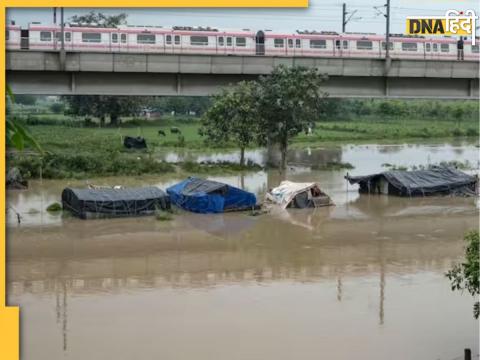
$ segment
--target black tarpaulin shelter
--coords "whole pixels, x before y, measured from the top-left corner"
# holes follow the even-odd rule
[[[170,200],[168,195],[163,191],[156,187],[142,187],[144,188],[100,189],[89,189],[65,188],[62,193],[62,202],[63,208],[70,211],[75,215],[83,219],[99,217],[133,216],[153,214],[155,210],[160,209],[164,210],[170,208]]]
[[[147,148],[146,142],[144,138],[142,137],[132,137],[126,136],[124,139],[124,147],[130,149],[143,149]]]
[[[389,194],[401,196],[419,196],[442,195],[459,195],[468,196],[475,195],[478,181],[478,177],[469,175],[454,168],[448,167],[438,167],[427,170],[407,171],[390,171],[364,176],[348,176],[344,177],[352,184],[359,184],[359,191],[365,193]]]

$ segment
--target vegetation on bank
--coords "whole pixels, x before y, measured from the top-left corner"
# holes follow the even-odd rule
[[[479,287],[480,271],[479,246],[479,234],[478,230],[472,230],[465,235],[464,239],[466,243],[465,252],[465,261],[459,264],[456,264],[451,270],[446,273],[446,275],[451,282],[451,287],[452,291],[459,291],[463,292],[465,289],[472,296],[477,298],[474,303],[473,310],[474,317],[478,319],[480,312],[480,303],[478,300],[478,296],[480,293]]]

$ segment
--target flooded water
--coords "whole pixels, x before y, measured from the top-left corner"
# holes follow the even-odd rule
[[[423,145],[347,145],[333,148],[291,151],[287,178],[294,181],[318,181],[336,203],[334,207],[274,212],[255,217],[244,214],[205,215],[182,213],[169,222],[159,222],[151,217],[86,221],[45,213],[45,206],[58,199],[63,186],[85,184],[79,181],[54,181],[32,182],[31,190],[8,193],[8,202],[23,218],[19,225],[13,212],[9,211],[7,252],[8,304],[21,306],[22,359],[257,359],[462,359],[463,348],[471,348],[474,355],[478,354],[479,323],[472,316],[473,297],[452,291],[444,273],[463,257],[463,232],[478,227],[477,198],[403,198],[361,195],[343,180],[346,171],[310,171],[309,165],[338,160],[352,163],[356,168],[349,173],[362,174],[382,170],[382,164],[417,165],[453,160],[478,162],[478,148],[469,144],[427,144]],[[281,180],[277,171],[261,171],[244,175],[212,178],[251,190],[260,196]],[[99,184],[155,184],[163,188],[179,180],[173,178],[144,177],[94,180]],[[190,156],[197,161],[219,159],[236,154],[169,154],[178,157]],[[254,161],[261,163],[262,151],[248,153]]]

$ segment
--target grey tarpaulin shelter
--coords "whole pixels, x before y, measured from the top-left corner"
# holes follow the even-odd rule
[[[466,196],[475,195],[478,181],[478,177],[469,175],[454,168],[448,167],[436,167],[428,170],[406,171],[390,171],[364,176],[348,176],[344,177],[352,184],[359,184],[359,191],[363,193],[368,193],[385,194],[403,196],[419,196],[442,195],[461,195]]]
[[[129,188],[115,189],[111,188],[103,189],[89,189],[65,188],[62,193],[62,204],[64,209],[83,219],[89,218],[102,217],[132,216],[153,214],[156,209],[170,209],[170,200],[168,195],[163,191],[156,187],[144,187],[142,188]]]

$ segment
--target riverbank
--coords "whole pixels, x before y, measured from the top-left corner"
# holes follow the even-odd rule
[[[257,171],[266,165],[254,160],[249,162],[244,166],[239,166],[236,158],[191,159],[177,154],[195,152],[202,154],[231,152],[238,149],[230,144],[209,144],[197,133],[200,126],[198,121],[173,123],[178,132],[172,133],[172,125],[155,126],[144,121],[135,126],[112,128],[83,127],[59,125],[32,125],[28,128],[47,153],[44,157],[33,153],[12,152],[7,159],[7,166],[18,166],[26,178],[64,178],[81,179],[95,177],[173,173],[183,176]],[[359,144],[374,140],[375,142],[414,143],[426,141],[450,141],[468,139],[473,143],[478,142],[478,122],[463,120],[452,126],[452,122],[439,120],[434,121],[364,118],[359,120],[327,121],[317,123],[311,134],[300,134],[292,140],[290,147],[294,149],[338,146],[342,144]],[[145,138],[148,146],[147,150],[128,150],[123,147],[124,136],[140,136]],[[339,160],[329,165],[325,169],[349,168],[350,164],[343,164]],[[163,156],[168,153],[176,155],[172,157]]]

